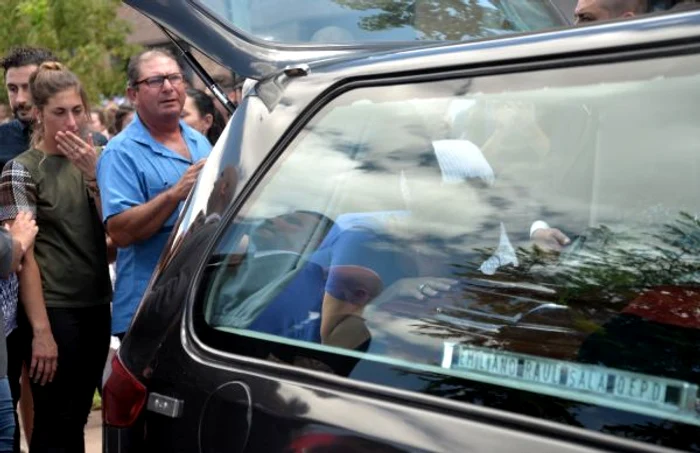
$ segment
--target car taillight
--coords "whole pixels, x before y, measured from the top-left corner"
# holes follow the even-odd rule
[[[102,394],[103,417],[105,424],[117,427],[127,427],[132,425],[137,419],[146,401],[147,391],[145,386],[124,366],[119,357],[119,353],[115,353],[111,363],[111,370],[105,381]]]

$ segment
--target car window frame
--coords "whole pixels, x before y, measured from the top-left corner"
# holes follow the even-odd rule
[[[542,61],[521,62],[499,65],[497,60],[485,67],[468,69],[451,67],[432,69],[425,68],[419,75],[378,75],[339,82],[326,92],[320,94],[294,122],[280,140],[261,163],[251,178],[222,218],[222,225],[208,245],[204,260],[193,279],[193,284],[188,296],[181,334],[190,354],[218,366],[253,369],[265,375],[281,377],[302,382],[313,382],[317,385],[339,388],[357,394],[402,401],[407,404],[422,404],[438,410],[483,416],[502,422],[514,423],[528,430],[545,430],[552,433],[572,435],[617,447],[633,445],[638,451],[653,450],[653,446],[591,431],[534,419],[528,416],[450,400],[368,381],[339,376],[219,350],[202,341],[193,322],[193,310],[200,292],[203,269],[219,241],[232,222],[269,175],[270,171],[308,123],[334,99],[346,92],[360,88],[435,81],[448,79],[493,76],[552,69],[564,69],[595,64],[613,63],[696,54],[700,54],[700,43],[669,44],[661,43],[658,47],[615,50],[602,54],[554,56]]]

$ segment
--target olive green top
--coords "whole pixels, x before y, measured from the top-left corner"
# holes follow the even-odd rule
[[[47,307],[73,308],[86,307],[109,303],[111,299],[111,284],[108,268],[105,234],[95,203],[89,192],[80,170],[62,155],[48,155],[38,149],[30,149],[6,164],[0,179],[0,221],[12,220],[21,211],[29,211],[35,214],[39,230],[35,244],[35,255],[41,274],[43,293]]]

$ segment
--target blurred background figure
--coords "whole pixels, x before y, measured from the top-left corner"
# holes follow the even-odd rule
[[[0,104],[0,124],[6,123],[7,122],[11,120],[11,113],[9,108],[7,104],[1,103]]]
[[[133,119],[135,114],[135,109],[128,105],[119,106],[115,113],[113,129],[114,132],[113,135],[120,133]]]
[[[186,90],[187,96],[181,117],[188,125],[206,136],[212,145],[216,143],[225,126],[225,120],[215,106],[213,99],[201,90],[190,88]]]
[[[578,0],[574,14],[574,21],[576,25],[599,21],[634,17],[646,13],[648,8],[648,4],[647,0]]]
[[[93,109],[90,113],[90,120],[88,126],[89,130],[93,135],[94,143],[99,146],[104,146],[110,137],[108,130],[107,121],[105,113],[103,109]]]
[[[243,85],[245,81],[245,78],[240,77],[233,73],[233,83],[231,87],[227,92],[227,96],[233,103],[237,108],[240,103],[242,99],[242,93]]]
[[[119,108],[119,104],[115,102],[110,100],[103,105],[104,116],[104,120],[103,124],[105,125],[108,138],[112,138],[116,134],[114,125],[116,113]]]
[[[239,76],[234,72],[229,72],[225,74],[220,74],[215,77],[215,81],[220,87],[226,95],[229,100],[237,107],[240,100],[240,94],[242,85],[245,79]]]

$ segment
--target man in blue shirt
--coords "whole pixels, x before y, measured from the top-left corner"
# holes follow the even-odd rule
[[[129,82],[127,94],[137,113],[132,123],[109,142],[98,161],[97,178],[102,197],[103,218],[109,236],[119,248],[117,258],[117,276],[113,304],[112,333],[121,338],[127,329],[144,292],[178,216],[183,202],[188,195],[211,149],[207,139],[179,119],[186,98],[183,72],[173,55],[165,50],[154,49],[142,52],[131,58],[127,71]]]

